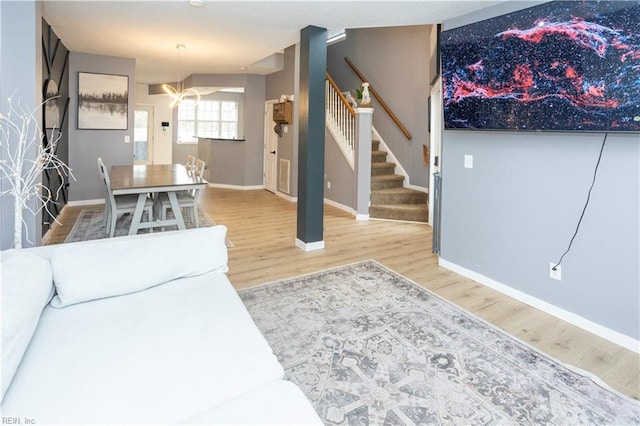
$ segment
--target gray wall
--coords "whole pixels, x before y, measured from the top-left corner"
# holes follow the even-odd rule
[[[325,137],[325,164],[324,195],[325,198],[355,210],[356,206],[355,195],[355,175],[354,171],[348,163],[330,131],[326,128]],[[331,182],[331,188],[328,188],[328,182]]]
[[[263,185],[264,137],[264,113],[265,91],[265,77],[261,75],[247,75],[245,90],[245,117],[247,125],[245,127],[245,136],[246,140],[244,146],[245,151],[244,162],[244,186]]]
[[[31,1],[17,2],[0,1],[0,113],[5,114],[8,110],[8,98],[12,96],[14,107],[23,107],[28,110],[34,110],[42,101],[42,79],[41,16],[40,3]],[[5,195],[0,198],[0,250],[10,248],[13,244],[13,200],[11,196]],[[28,235],[34,244],[29,243],[26,238],[27,233],[23,232],[23,247],[34,245],[39,245],[42,227],[40,213],[35,217],[26,211],[23,217],[26,224]],[[4,180],[1,184],[3,190],[8,189]],[[35,113],[36,118],[41,122],[41,114]],[[0,159],[4,159],[4,154],[0,149]],[[32,208],[36,207],[37,203],[33,199]],[[37,156],[34,150],[32,158]],[[14,140],[9,143],[13,146]]]
[[[640,297],[640,174],[640,139],[638,135],[609,134],[590,203],[572,249],[562,262],[562,281],[549,278],[549,263],[557,261],[568,245],[584,205],[604,134],[596,133],[531,133],[456,131],[445,131],[443,137],[442,245],[441,258],[633,338],[640,339],[640,318],[638,308]],[[468,170],[463,167],[465,154],[474,156],[474,167]],[[494,8],[494,16],[514,10],[501,7]]]
[[[427,102],[430,92],[429,50],[431,26],[408,26],[367,29],[347,30],[347,40],[328,46],[328,70],[342,91],[353,91],[362,84],[344,60],[345,55],[355,64],[412,135],[413,139],[409,140],[405,137],[372,96],[372,105],[374,109],[373,124],[410,176],[410,184],[428,188],[429,168],[423,164],[422,145],[429,145],[429,138],[427,116]]]
[[[97,157],[101,157],[109,169],[112,165],[133,165],[133,131],[135,100],[135,59],[123,58],[71,52],[69,63],[69,82],[70,92],[69,115],[69,165],[72,169],[76,180],[70,179],[69,201],[77,201],[103,199],[104,195],[103,185],[100,181],[96,161]],[[77,128],[78,72],[87,72],[129,76],[128,103],[128,130],[81,130]],[[125,143],[126,134],[130,137],[130,143]]]
[[[296,64],[295,60],[296,52],[296,46],[292,45],[284,50],[284,66],[282,71],[277,72],[270,74],[266,77],[266,100],[270,100],[279,99],[282,94],[290,95],[295,93]],[[280,159],[286,159],[290,160],[290,180],[289,184],[290,192],[288,195],[297,196],[297,174],[293,172],[296,171],[298,162],[296,146],[298,137],[297,126],[297,122],[288,126],[288,132],[283,134],[279,139],[277,152],[278,156],[277,165],[278,169],[277,180],[277,188],[280,188],[279,176],[280,178],[279,167]],[[294,109],[298,107],[298,103],[294,100]],[[272,128],[276,123],[272,123]]]

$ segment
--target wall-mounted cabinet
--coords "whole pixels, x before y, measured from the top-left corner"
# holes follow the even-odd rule
[[[275,103],[273,106],[273,119],[276,123],[283,124],[292,124],[292,102],[286,101],[287,102]]]

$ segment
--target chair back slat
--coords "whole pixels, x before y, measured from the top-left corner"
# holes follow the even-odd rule
[[[101,157],[98,157],[97,162],[99,170],[100,175],[104,184],[105,198],[105,203],[109,203],[114,210],[115,208],[115,197],[111,189],[110,178],[108,172],[104,163]]]
[[[111,190],[110,178],[107,170],[105,165],[102,160],[100,156],[98,159],[98,165],[100,174],[103,181],[105,185],[106,189]]]
[[[196,163],[196,159],[194,156],[190,155],[188,155],[187,158],[186,166],[187,170],[191,170],[195,165]]]
[[[199,177],[203,177],[206,166],[206,162],[202,161],[204,160],[197,159],[196,162],[195,167],[194,174]]]

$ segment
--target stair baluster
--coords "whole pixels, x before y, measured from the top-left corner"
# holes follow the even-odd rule
[[[352,169],[354,168],[354,156],[356,132],[356,113],[328,73],[326,75],[327,80],[325,96],[326,102],[326,122],[327,126],[334,136],[340,148]]]

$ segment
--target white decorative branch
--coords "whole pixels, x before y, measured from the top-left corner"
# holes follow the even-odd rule
[[[54,202],[62,189],[62,184],[54,193],[41,183],[43,172],[48,171],[54,171],[61,176],[73,176],[69,167],[57,157],[56,152],[57,145],[60,139],[60,133],[52,129],[52,137],[46,147],[43,143],[43,133],[34,114],[39,109],[51,98],[32,111],[14,107],[9,97],[9,109],[6,116],[0,113],[0,179],[0,196],[12,196],[14,200],[14,248],[22,248],[22,231],[23,225],[27,229],[23,214],[25,210],[35,216],[43,209],[53,217],[52,213],[49,209],[49,203]],[[36,201],[34,208],[30,202],[33,197]],[[27,232],[27,241],[31,241]]]

